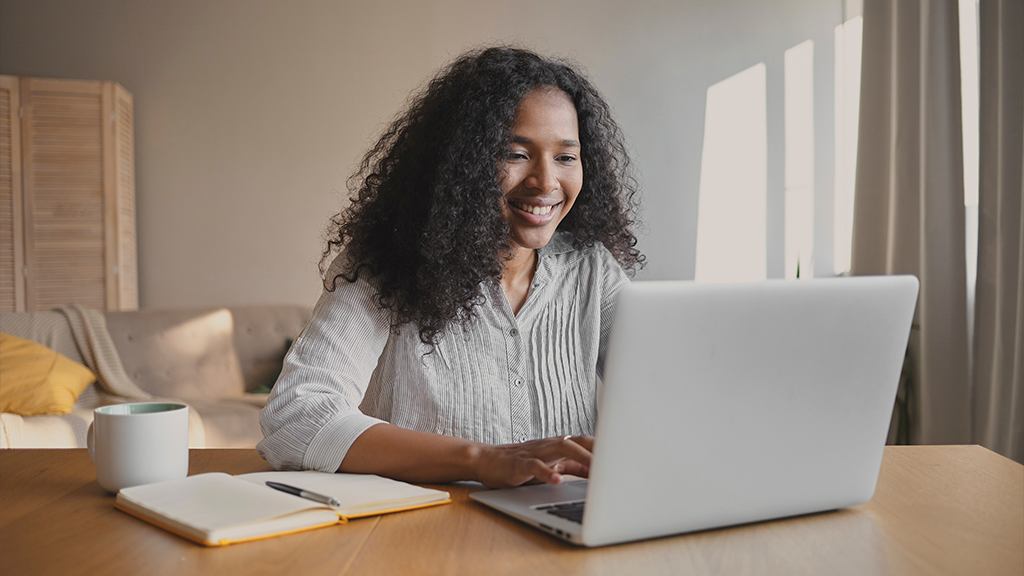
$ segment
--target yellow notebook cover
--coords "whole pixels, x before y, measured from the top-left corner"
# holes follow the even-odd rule
[[[206,546],[219,546],[279,536],[344,523],[349,519],[415,509],[451,502],[448,493],[373,475],[304,472],[268,472],[233,476],[222,473],[200,474],[181,479],[127,488],[120,491],[115,502],[116,508],[175,534]],[[265,481],[275,481],[333,497],[342,504],[335,508],[267,487]]]

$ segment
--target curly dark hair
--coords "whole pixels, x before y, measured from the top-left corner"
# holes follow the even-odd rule
[[[578,118],[584,180],[580,194],[558,229],[570,231],[577,249],[601,242],[630,275],[645,263],[634,234],[637,189],[620,129],[612,118],[608,106],[591,83],[568,63],[539,56],[531,51],[509,47],[493,47],[466,53],[445,67],[425,88],[412,96],[407,109],[393,120],[347,182],[352,197],[350,206],[333,216],[319,267],[326,289],[334,291],[339,277],[353,283],[364,273],[376,287],[379,307],[390,312],[393,329],[410,321],[419,327],[420,340],[433,346],[436,336],[452,322],[469,320],[482,299],[481,282],[501,277],[504,261],[511,253],[510,229],[502,216],[501,161],[505,158],[518,105],[526,94],[539,87],[554,87],[566,93],[574,103]],[[345,254],[337,267],[328,266],[338,252]]]

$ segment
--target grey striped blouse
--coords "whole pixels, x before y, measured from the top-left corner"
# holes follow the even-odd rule
[[[434,354],[420,341],[417,328],[409,324],[392,333],[388,315],[374,303],[374,288],[363,279],[351,284],[340,278],[334,291],[324,291],[314,309],[312,319],[286,355],[282,372],[260,417],[264,437],[257,449],[274,468],[336,471],[354,440],[369,427],[384,421],[402,427],[495,444],[571,434],[593,434],[596,420],[596,383],[600,373],[617,291],[629,279],[603,244],[575,250],[567,233],[559,233],[540,251],[533,285],[518,315],[514,314],[500,286],[495,281],[483,284],[484,300],[471,324],[452,326],[439,336]]]

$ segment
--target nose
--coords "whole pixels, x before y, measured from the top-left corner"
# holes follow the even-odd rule
[[[543,193],[547,193],[555,191],[559,188],[559,182],[556,175],[552,160],[541,158],[532,163],[530,172],[525,182],[530,189]]]

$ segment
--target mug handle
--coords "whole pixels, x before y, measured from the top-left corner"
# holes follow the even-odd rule
[[[94,433],[94,421],[89,426],[87,432],[87,446],[91,460],[95,463],[95,456]]]

